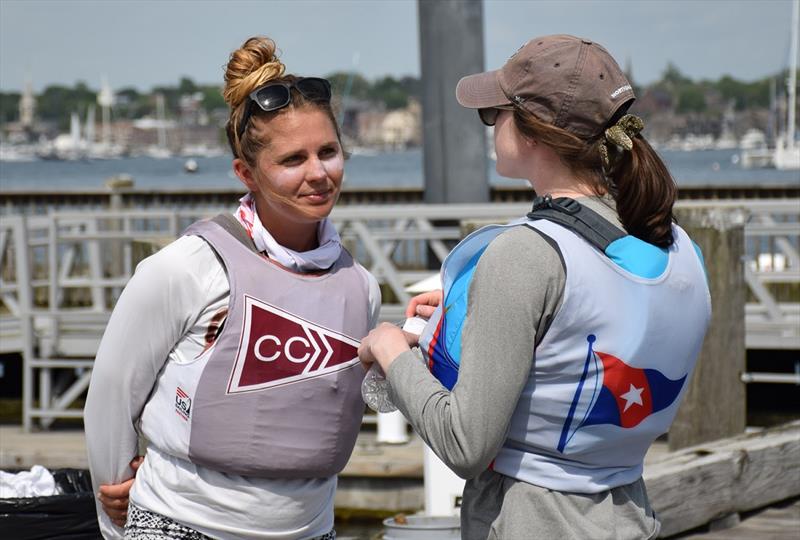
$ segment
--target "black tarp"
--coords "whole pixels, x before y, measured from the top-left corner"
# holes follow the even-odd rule
[[[85,470],[73,469],[60,469],[51,471],[61,494],[52,496],[0,499],[0,529],[2,538],[8,540],[96,540],[102,538],[98,526],[93,492],[89,472]]]

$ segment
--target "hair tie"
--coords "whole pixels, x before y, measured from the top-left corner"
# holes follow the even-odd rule
[[[604,169],[608,172],[612,167],[612,161],[615,163],[623,151],[631,151],[633,147],[633,143],[632,139],[641,132],[644,127],[644,122],[640,117],[630,114],[626,114],[618,120],[616,124],[605,130],[604,135],[599,147]],[[609,151],[608,143],[612,143],[616,146]]]

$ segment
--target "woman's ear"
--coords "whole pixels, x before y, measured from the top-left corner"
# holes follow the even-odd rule
[[[232,164],[234,172],[239,179],[251,193],[257,190],[257,184],[250,168],[242,159],[238,158],[234,159]]]

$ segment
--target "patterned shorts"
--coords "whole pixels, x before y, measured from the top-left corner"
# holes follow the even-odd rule
[[[212,540],[211,538],[195,530],[180,524],[165,516],[143,509],[129,503],[128,516],[124,531],[124,540]],[[335,529],[324,535],[316,537],[310,540],[335,540],[336,536]]]

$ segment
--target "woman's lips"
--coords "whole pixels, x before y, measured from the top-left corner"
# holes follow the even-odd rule
[[[312,202],[324,202],[328,200],[331,196],[333,194],[333,190],[328,190],[320,191],[304,194],[303,197]]]

